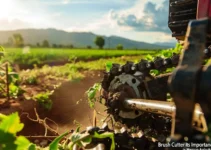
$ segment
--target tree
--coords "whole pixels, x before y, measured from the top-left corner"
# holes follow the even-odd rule
[[[73,46],[75,45],[71,44],[67,47],[70,48],[71,48],[71,49],[75,47]]]
[[[101,49],[102,49],[105,43],[105,41],[103,37],[102,36],[98,36],[94,39],[96,40],[94,41],[97,46]]]
[[[36,46],[39,47],[40,47],[40,43],[37,43]]]
[[[23,47],[24,45],[24,40],[21,34],[17,33],[19,34],[13,34],[13,38],[15,46],[18,47]]]
[[[123,50],[123,45],[122,44],[118,44],[116,47],[117,50]]]
[[[52,46],[53,48],[57,48],[58,47],[57,44],[53,44]]]
[[[46,40],[44,40],[42,46],[45,47],[49,47],[49,42]]]
[[[64,47],[61,43],[60,45],[59,43],[58,48],[63,48]]]
[[[88,45],[87,44],[87,49],[92,49],[92,46]]]

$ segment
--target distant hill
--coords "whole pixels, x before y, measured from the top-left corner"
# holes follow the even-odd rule
[[[166,46],[170,48],[176,47],[175,46],[177,42],[176,41],[174,42],[158,42],[154,43],[154,44],[162,46]]]
[[[89,45],[93,47],[96,47],[95,43],[94,45],[94,40],[97,35],[94,34],[90,32],[66,32],[61,30],[51,29],[22,29],[20,30],[4,31],[0,31],[0,43],[5,43],[7,42],[9,37],[10,37],[15,33],[19,33],[23,36],[25,45],[26,44],[30,44],[35,45],[38,43],[42,44],[43,40],[48,40],[51,45],[53,44],[57,44],[68,45],[72,44],[76,47],[87,47],[87,45]],[[136,49],[134,48],[141,49],[158,49],[169,48],[169,46],[167,45],[162,45],[162,43],[156,44],[152,44],[143,42],[135,41],[120,37],[116,36],[112,36],[108,37],[104,36],[105,42],[105,48],[115,48],[117,44],[121,44],[123,45],[125,49]]]

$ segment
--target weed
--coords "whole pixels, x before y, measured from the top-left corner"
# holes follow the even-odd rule
[[[18,96],[22,95],[25,91],[18,86],[13,83],[12,82],[9,86],[9,91],[10,97],[18,98]]]
[[[53,103],[51,99],[50,98],[51,94],[52,96],[52,92],[42,92],[44,93],[40,93],[34,96],[34,98],[38,103],[40,106],[47,110],[50,110],[52,107]]]
[[[30,85],[36,85],[37,84],[37,80],[36,77],[32,77],[34,76],[30,77],[26,80],[26,84],[27,83]]]
[[[94,107],[96,100],[97,102],[96,94],[97,96],[97,91],[100,91],[101,87],[101,84],[100,83],[96,83],[96,85],[95,83],[93,87],[92,87],[86,92],[88,97],[89,106],[92,108]]]

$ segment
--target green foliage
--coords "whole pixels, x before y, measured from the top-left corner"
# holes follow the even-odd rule
[[[97,36],[95,39],[94,43],[95,41],[95,44],[100,48],[98,49],[102,49],[105,43],[105,41],[103,37],[101,36]]]
[[[148,55],[144,58],[149,61],[154,61],[155,59],[155,57],[160,57],[166,59],[164,58],[169,58],[173,56],[173,54],[178,54],[182,51],[183,47],[178,43],[177,43],[174,49],[170,49],[158,51],[160,52],[154,56],[150,55]],[[157,76],[164,73],[169,73],[171,72],[176,68],[174,67],[170,68],[168,68],[163,72],[161,72],[157,70],[151,70],[150,73],[151,75],[156,76]]]
[[[107,62],[106,65],[106,71],[109,72],[111,70],[112,66],[113,63],[111,62]]]
[[[153,50],[123,50],[125,51],[119,50],[106,50],[106,56],[105,54],[105,50],[101,50],[89,49],[91,50],[83,49],[59,49],[39,48],[31,48],[28,53],[24,53],[23,49],[19,48],[7,48],[5,51],[5,57],[1,58],[3,62],[9,61],[11,64],[15,64],[26,67],[32,67],[36,64],[37,65],[54,64],[62,62],[67,62],[71,63],[72,62],[72,58],[77,58],[77,61],[86,61],[92,59],[92,60],[96,60],[109,57],[112,58],[112,57],[131,56],[142,56],[147,54],[151,54],[153,55],[157,53],[157,51]]]
[[[175,47],[175,48],[172,49],[162,50],[156,55],[159,56],[163,58],[168,58],[172,57],[174,53],[177,54],[181,53],[181,52],[183,48],[181,44],[177,43]]]
[[[29,142],[30,141],[23,136],[17,136],[17,133],[21,131],[23,129],[24,125],[25,124],[20,123],[20,118],[17,113],[14,113],[8,116],[1,114],[0,115],[0,149],[3,150],[41,150],[41,148],[40,148],[34,144]],[[91,135],[89,134],[80,134],[79,131],[79,127],[68,139],[67,137],[67,141],[62,144],[60,144],[60,142],[63,138],[69,134],[68,132],[61,135],[54,139],[49,146],[50,147],[43,148],[43,150],[55,150],[62,149],[60,150],[68,149],[72,149],[75,144],[80,145],[78,146],[83,146],[83,144],[90,144],[93,138],[103,139],[110,138],[112,142],[111,141],[111,145],[110,150],[114,150],[115,148],[114,134],[109,132],[99,134],[96,132]],[[69,140],[71,140],[70,144]]]
[[[99,92],[101,88],[101,84],[99,83],[95,83],[93,87],[92,87],[88,89],[90,90],[86,91],[88,98],[89,105],[92,109],[95,105],[96,100],[97,101],[96,95],[98,90]]]
[[[26,84],[32,85],[36,85],[38,83],[36,77],[35,76],[31,76],[26,79]]]
[[[20,118],[18,117],[18,113],[14,113],[14,114],[9,115],[11,116],[6,117],[1,121],[0,126],[0,130],[4,132],[12,133],[12,134],[16,135],[16,133],[22,130],[24,126],[21,122],[20,124]]]
[[[42,44],[42,46],[46,48],[49,47],[50,47],[50,45],[48,41],[49,40],[44,40]]]
[[[51,99],[50,98],[51,94],[52,96],[52,92],[42,92],[44,93],[40,93],[34,96],[34,98],[38,103],[38,104],[44,108],[44,109],[49,110],[52,108],[53,103]]]
[[[18,139],[15,141],[15,143],[17,146],[17,150],[26,150],[30,147],[28,146],[32,146],[31,145],[28,139],[27,140],[24,136],[20,136],[16,138]]]
[[[118,44],[116,47],[117,50],[123,50],[124,48],[122,44]]]
[[[176,53],[180,53],[182,51],[183,47],[180,43],[177,43],[174,49],[174,50]]]
[[[52,44],[53,49],[54,48],[57,48],[59,46],[56,44]]]
[[[92,46],[88,45],[87,44],[87,49],[92,49]]]
[[[0,47],[0,60],[4,57],[5,53],[5,49],[1,46]]]
[[[1,114],[0,115],[0,149],[3,150],[40,150],[42,149],[32,143],[26,138],[23,136],[17,136],[17,133],[21,131],[23,129],[24,125],[23,123],[20,123],[20,118],[18,114],[19,113],[14,113],[8,116]],[[59,143],[63,137],[67,135],[69,133],[64,133],[55,139],[49,146],[50,147],[43,148],[43,150],[58,150],[61,146]]]
[[[48,87],[52,87],[54,89],[60,86],[60,83],[64,81],[79,81],[85,76],[77,69],[79,69],[74,63],[72,64],[68,64],[61,66],[52,66],[54,67],[48,66],[44,66],[41,68],[36,68],[31,70],[21,71],[20,74],[21,82],[23,85],[34,84],[32,85],[40,84]],[[57,81],[57,84],[51,84],[53,79],[54,82],[55,81]]]
[[[19,74],[15,72],[13,72],[13,70],[10,64],[8,66],[8,75],[9,89],[9,93],[10,97],[16,98],[20,95],[23,94],[24,91],[19,87],[20,77],[19,79]],[[6,71],[1,70],[0,72],[0,76],[3,77],[6,75]],[[5,89],[6,89],[6,85],[7,86],[5,82],[4,81],[3,83],[1,79],[0,86],[3,87]],[[5,90],[0,89],[1,94],[4,96],[8,95],[7,94]]]
[[[79,147],[83,147],[83,144],[82,143],[85,138],[86,141],[86,138],[90,138],[89,134],[87,137],[84,138],[83,136],[84,139],[82,139],[80,138],[84,135],[82,135],[76,131],[75,134],[74,132],[70,138],[72,143],[69,145],[70,149],[73,149],[73,147],[75,144],[79,146]]]
[[[170,73],[174,71],[175,67],[171,67],[173,68],[167,68],[165,72],[166,73]]]
[[[19,74],[15,72],[10,72],[8,73],[9,79],[10,84],[11,82],[16,83],[19,81]]]
[[[160,73],[161,72],[155,69],[152,70],[150,70],[150,74],[154,76],[158,76]]]
[[[69,148],[72,150],[74,146],[74,145],[78,145],[81,148],[83,148],[84,145],[89,144],[92,142],[92,139],[104,139],[108,138],[111,139],[111,145],[110,150],[115,150],[115,146],[114,133],[110,132],[106,132],[101,134],[99,134],[96,132],[95,132],[92,134],[84,133],[86,134],[81,134],[76,131],[76,132],[73,133],[70,138],[71,139],[71,143],[68,145],[68,149]]]
[[[13,36],[13,40],[16,47],[23,47],[24,45],[24,40],[21,34],[14,34]]]
[[[59,143],[61,140],[61,139],[65,137],[68,133],[65,133],[61,135],[54,140],[49,146],[49,150],[58,150],[59,148]]]
[[[68,46],[71,50],[72,49],[74,48],[74,45],[72,44]]]
[[[18,113],[13,113],[12,115],[6,116],[2,114],[0,114],[0,149],[3,150],[24,150],[28,149],[28,148],[31,144],[25,137],[21,136],[17,136],[17,133],[21,131],[23,128],[24,126],[21,122],[20,124],[20,119],[18,115]]]
[[[9,86],[9,91],[10,97],[12,97],[16,98],[24,93],[24,92],[19,86],[14,84],[15,83],[11,83]]]
[[[149,61],[153,61],[154,59],[154,57],[153,56],[148,54],[145,58],[145,59]]]
[[[38,42],[36,45],[36,47],[40,47],[40,43]]]

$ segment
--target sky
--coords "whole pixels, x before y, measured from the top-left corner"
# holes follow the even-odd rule
[[[112,36],[111,35],[124,37],[129,39],[151,43],[160,42],[173,42],[176,40],[171,37],[171,33],[167,25],[168,19],[168,4],[169,0],[0,0],[1,4],[0,23],[0,30],[11,30],[29,28],[53,28],[70,32],[91,32],[100,35]]]

